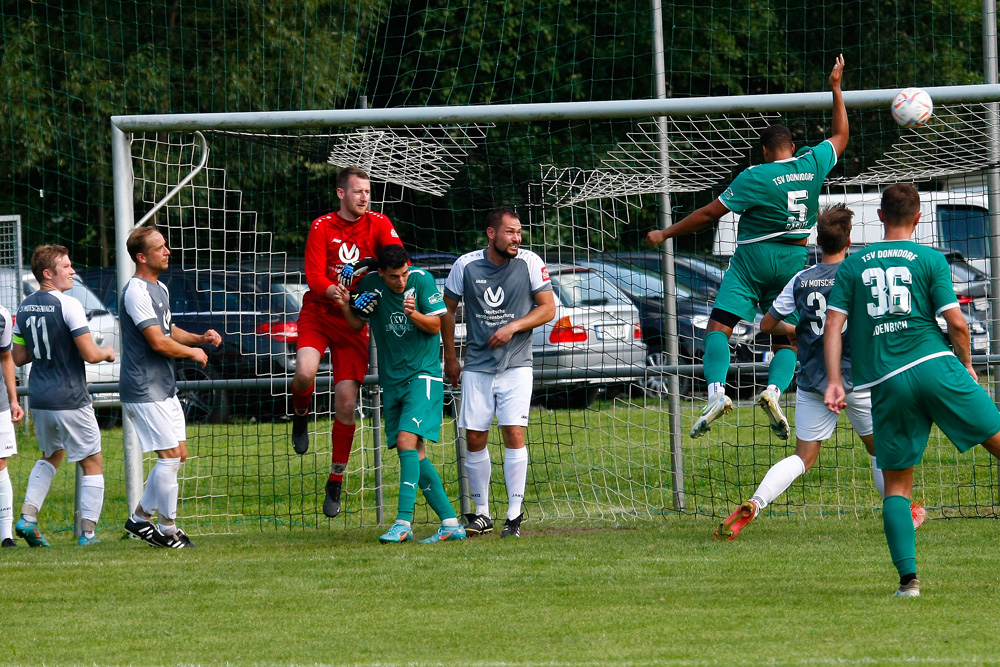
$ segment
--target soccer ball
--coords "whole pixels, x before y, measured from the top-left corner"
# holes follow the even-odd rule
[[[923,89],[912,87],[903,90],[894,98],[891,108],[891,113],[895,121],[902,127],[914,127],[923,125],[932,117],[933,105],[930,95]]]

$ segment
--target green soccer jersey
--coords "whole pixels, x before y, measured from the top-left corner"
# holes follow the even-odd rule
[[[729,209],[739,215],[737,244],[743,244],[782,238],[787,239],[806,238],[816,222],[818,199],[824,180],[837,161],[837,153],[828,139],[817,146],[800,149],[792,158],[753,166],[741,172],[718,199]]]
[[[424,374],[440,379],[442,373],[440,334],[428,334],[420,330],[404,313],[403,303],[406,296],[413,294],[416,299],[416,310],[423,314],[441,315],[446,312],[442,296],[432,276],[425,271],[411,266],[405,290],[400,294],[393,293],[379,274],[375,273],[363,277],[357,290],[361,292],[375,292],[378,296],[378,304],[368,321],[371,334],[376,342],[380,384],[385,389],[394,389],[402,387],[418,376]]]
[[[834,288],[829,297],[828,308],[847,314],[855,390],[871,387],[901,372],[935,357],[953,354],[936,320],[941,311],[958,306],[947,262],[943,254],[931,248],[907,240],[877,242],[847,258],[837,271]]]

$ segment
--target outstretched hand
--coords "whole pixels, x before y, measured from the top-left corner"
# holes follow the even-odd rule
[[[841,53],[836,59],[835,63],[829,77],[829,83],[832,89],[840,88],[843,74],[843,70],[845,63],[843,55]]]

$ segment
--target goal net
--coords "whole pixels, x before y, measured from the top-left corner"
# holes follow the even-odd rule
[[[182,470],[182,520],[196,532],[228,532],[247,525],[307,526],[325,522],[319,507],[330,458],[331,399],[328,370],[321,370],[309,453],[300,457],[290,450],[289,383],[294,366],[295,320],[305,287],[301,252],[310,220],[337,207],[334,179],[339,168],[357,164],[370,173],[375,194],[372,208],[390,216],[415,262],[442,283],[457,255],[484,246],[483,217],[488,208],[505,202],[517,207],[524,223],[524,246],[542,255],[551,270],[559,305],[556,321],[534,335],[535,401],[528,428],[529,471],[525,507],[532,520],[589,523],[646,520],[669,513],[723,514],[751,494],[769,466],[791,453],[794,444],[776,438],[754,400],[765,384],[770,341],[752,321],[734,331],[729,386],[738,408],[696,441],[686,435],[706,399],[699,358],[712,299],[727,262],[724,224],[719,228],[715,254],[673,253],[672,272],[659,252],[641,247],[641,237],[661,221],[650,209],[650,197],[667,192],[687,208],[717,192],[751,160],[760,129],[780,120],[815,144],[825,138],[823,112],[763,112],[691,115],[623,120],[464,123],[322,128],[317,131],[204,128],[202,136],[183,132],[134,132],[129,142],[136,219],[157,206],[150,218],[164,231],[178,268],[169,280],[196,286],[198,309],[174,308],[174,323],[196,331],[207,313],[236,353],[217,354],[205,372],[186,367],[182,395],[189,417],[189,462]],[[878,185],[903,180],[949,184],[924,193],[938,221],[935,236],[918,240],[945,248],[961,245],[966,256],[952,256],[957,288],[969,317],[977,363],[992,392],[988,303],[983,292],[988,256],[967,252],[986,244],[988,199],[976,180],[988,165],[989,133],[996,124],[985,105],[969,103],[941,108],[925,128],[892,132],[883,155],[869,165],[843,164],[830,176],[823,202],[847,202],[866,241],[878,238]],[[880,510],[868,454],[844,419],[814,468],[768,509],[771,514],[856,515]],[[338,522],[367,526],[393,516],[398,470],[396,456],[384,456],[377,417],[380,391],[374,375],[362,391],[355,448],[346,480],[344,512]],[[937,430],[918,473],[916,495],[935,516],[993,513],[996,464],[978,450],[961,457]],[[441,441],[427,448],[453,499],[461,496],[463,444],[453,418],[455,396],[449,392]],[[505,506],[501,456],[495,453],[492,496],[495,514]],[[562,147],[582,135],[588,137],[588,158],[567,160]],[[794,386],[782,399],[790,421],[794,423]],[[666,327],[664,312],[670,306],[677,314],[673,334]],[[308,173],[292,187],[276,174]],[[498,432],[489,436],[494,453],[503,451]],[[419,504],[418,520],[431,520],[428,508]]]

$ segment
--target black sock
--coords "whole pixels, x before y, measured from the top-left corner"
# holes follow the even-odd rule
[[[900,578],[900,586],[904,586],[917,578],[916,573],[912,573],[904,575]]]

